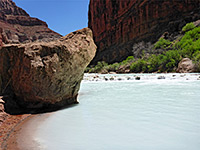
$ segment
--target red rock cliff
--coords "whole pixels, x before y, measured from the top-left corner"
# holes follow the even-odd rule
[[[95,42],[98,47],[97,54],[92,63],[103,60],[110,63],[124,59],[129,55],[133,55],[132,52],[132,48],[133,44],[142,41],[155,42],[165,31],[176,32],[182,28],[186,23],[196,20],[200,18],[199,12],[200,0],[90,0],[89,11],[89,19],[88,26],[93,30],[94,38]]]
[[[24,10],[16,6],[16,4],[11,0],[0,0],[0,46],[2,42],[5,43],[17,43],[34,41],[39,40],[48,40],[56,38],[61,37],[59,34],[49,29],[46,23],[36,18],[33,18],[28,15]]]

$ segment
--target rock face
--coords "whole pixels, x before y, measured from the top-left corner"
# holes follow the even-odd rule
[[[96,49],[96,45],[94,44],[92,32],[89,28],[84,28],[84,29],[76,31],[67,35],[68,36],[63,37],[58,40],[47,42],[35,42],[24,44],[12,44],[4,45],[0,52],[0,94],[6,95],[9,94],[9,95],[13,94],[14,99],[20,106],[28,108],[45,108],[61,106],[74,103],[77,101],[77,96],[78,92],[85,68],[88,65],[95,55]]]
[[[2,34],[2,28],[0,28],[0,50],[3,45]]]
[[[90,0],[89,11],[89,20],[88,27],[92,29],[94,36],[94,40],[98,48],[96,56],[92,63],[96,63],[98,61],[105,61],[111,63],[125,59],[129,55],[133,55],[132,48],[134,44],[142,41],[147,42],[153,42],[157,41],[162,34],[166,32],[175,33],[179,31],[186,23],[194,21],[200,19],[200,1],[198,0]]]
[[[46,23],[36,18],[33,18],[28,15],[24,10],[16,6],[16,4],[11,0],[0,0],[0,43],[2,38],[2,42],[6,44],[11,43],[18,43],[34,41],[39,40],[48,40],[46,41],[52,40],[56,38],[60,38],[62,36],[57,33],[49,29]]]
[[[193,60],[191,60],[188,58],[183,58],[178,65],[178,67],[177,72],[180,73],[191,73],[195,71],[195,66],[192,61]]]

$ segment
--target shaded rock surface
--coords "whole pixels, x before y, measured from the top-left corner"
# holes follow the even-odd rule
[[[172,33],[176,35],[186,23],[198,20],[200,17],[200,0],[114,0],[91,0],[89,7],[89,20],[88,25],[93,31],[94,36],[94,40],[98,48],[95,58],[92,63],[93,65],[98,61],[105,61],[109,63],[118,62],[124,60],[127,56],[134,55],[133,45],[141,42],[141,41],[153,43],[155,42],[166,32]]]
[[[0,50],[3,45],[2,34],[2,28],[0,28]]]
[[[178,65],[177,72],[180,73],[191,73],[195,71],[195,66],[192,61],[193,60],[191,60],[188,58],[183,58]]]
[[[11,0],[0,0],[0,45],[2,42],[6,44],[11,43],[15,43],[30,42],[38,40],[47,41],[54,40],[55,38],[59,38],[62,36],[57,33],[49,29],[47,24],[39,19],[30,17],[24,10],[16,6],[16,4]]]
[[[4,45],[0,52],[0,94],[6,95],[10,95],[18,105],[27,108],[41,108],[60,107],[67,104],[71,104],[77,102],[77,96],[79,89],[81,81],[83,77],[84,70],[93,58],[95,55],[96,50],[96,46],[93,41],[92,32],[89,28],[84,28],[84,29],[73,32],[64,37],[63,37],[58,40],[47,42],[37,42],[22,44],[12,44]]]

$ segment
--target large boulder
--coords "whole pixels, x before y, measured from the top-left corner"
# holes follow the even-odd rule
[[[77,97],[81,81],[83,77],[84,71],[86,67],[94,57],[96,52],[96,46],[93,40],[92,31],[88,28],[84,28],[84,29],[73,32],[64,37],[60,38],[59,40],[48,42],[36,42],[24,44],[18,44],[4,45],[0,52],[0,94],[9,95],[13,95],[15,101],[21,106],[28,108],[39,108],[43,107],[47,108],[61,106],[74,103],[77,101]]]
[[[195,71],[195,66],[192,61],[193,60],[191,60],[188,58],[184,58],[179,62],[177,70],[178,73],[190,73]]]

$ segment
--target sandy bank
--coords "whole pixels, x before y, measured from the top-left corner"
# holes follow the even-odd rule
[[[12,135],[13,137],[13,133],[16,127],[17,127],[21,124],[26,120],[32,116],[31,114],[17,115],[10,115],[4,112],[1,112],[0,115],[0,122],[1,120],[0,125],[0,150],[6,150],[8,149],[8,145],[11,145],[12,144],[14,149],[17,150],[16,147],[15,142],[11,143],[8,143],[8,139],[9,140]]]
[[[0,150],[37,150],[41,149],[41,145],[36,141],[35,140],[34,133],[36,133],[36,130],[45,119],[52,113],[44,113],[46,114],[42,114],[30,115],[31,114],[16,116],[8,116],[11,117],[9,120],[4,122],[5,126],[7,121],[9,125],[10,124],[12,123],[14,127],[10,128],[6,131],[4,132],[6,133],[4,137],[2,139],[1,148]],[[0,127],[3,128],[3,127],[4,126]]]

